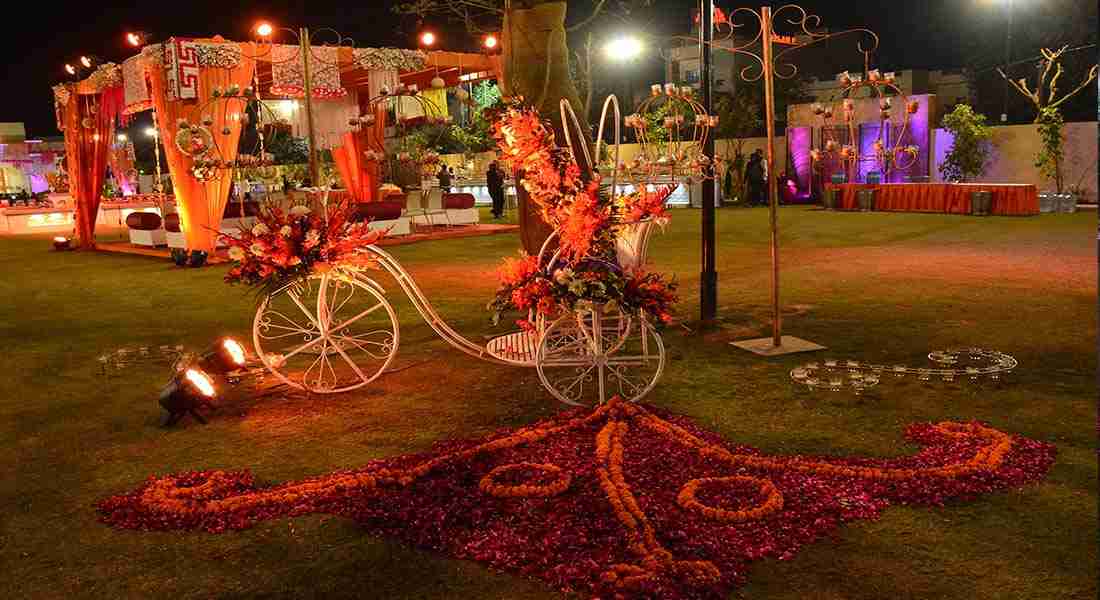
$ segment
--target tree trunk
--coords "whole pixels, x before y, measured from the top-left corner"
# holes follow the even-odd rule
[[[514,6],[505,11],[502,40],[504,79],[501,91],[508,96],[522,96],[528,104],[535,106],[543,117],[552,123],[558,145],[566,145],[558,102],[563,98],[567,99],[577,111],[584,109],[569,73],[569,53],[565,30],[566,2],[559,0],[528,0],[523,8]],[[520,180],[521,173],[516,173],[516,187],[521,239],[525,250],[530,254],[536,254],[553,230],[541,218],[538,208],[524,189]],[[586,130],[580,134],[587,145],[589,136]],[[589,172],[592,166],[581,164],[582,172]]]

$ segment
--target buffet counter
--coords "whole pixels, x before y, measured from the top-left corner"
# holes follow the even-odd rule
[[[71,205],[64,207],[36,207],[10,206],[0,208],[0,233],[7,234],[59,233],[68,233],[74,228],[75,210]],[[133,212],[153,212],[159,214],[159,208],[152,202],[101,202],[97,218],[97,229],[113,229],[124,228],[126,217]]]

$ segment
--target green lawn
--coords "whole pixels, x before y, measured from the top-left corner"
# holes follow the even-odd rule
[[[820,541],[788,561],[759,561],[735,597],[805,599],[956,598],[1097,598],[1096,214],[1012,218],[904,214],[840,214],[787,207],[781,213],[785,332],[825,344],[831,349],[812,356],[919,365],[929,350],[968,344],[1002,350],[1020,359],[1018,371],[1003,386],[886,381],[871,397],[806,392],[791,385],[786,372],[810,356],[763,359],[731,348],[727,341],[768,334],[769,255],[766,210],[727,209],[719,213],[720,328],[701,334],[678,324],[664,333],[672,361],[648,402],[692,417],[725,437],[772,453],[826,453],[888,456],[912,451],[898,443],[905,424],[915,421],[980,418],[1000,429],[1057,444],[1058,459],[1045,483],[941,509],[893,507],[880,520],[841,527],[836,541]],[[543,585],[365,535],[349,520],[320,516],[265,522],[248,531],[223,535],[118,531],[97,523],[93,502],[133,488],[151,474],[202,468],[250,468],[263,481],[282,481],[357,466],[372,458],[424,450],[439,438],[476,436],[543,418],[563,408],[542,391],[534,372],[477,363],[439,341],[403,298],[396,303],[402,319],[402,348],[395,365],[411,367],[379,380],[369,391],[332,398],[230,399],[208,424],[159,429],[156,396],[167,370],[153,364],[112,379],[100,376],[96,356],[117,347],[182,343],[197,350],[220,334],[248,335],[254,306],[244,290],[221,283],[224,267],[177,269],[170,262],[100,253],[49,253],[47,239],[0,237],[0,336],[6,363],[0,382],[0,598],[241,597],[558,598]],[[495,263],[518,248],[516,235],[499,235],[392,248],[455,328],[478,340],[493,333],[483,307],[493,292]],[[682,287],[681,315],[688,326],[698,317],[699,211],[677,210],[668,231],[654,238],[650,255],[657,269],[676,273]]]

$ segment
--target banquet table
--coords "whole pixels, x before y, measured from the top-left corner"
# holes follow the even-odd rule
[[[971,193],[978,191],[992,191],[992,215],[1039,215],[1038,189],[1032,184],[941,183],[838,184],[826,183],[824,189],[839,189],[838,208],[845,210],[853,210],[858,208],[857,192],[861,190],[876,190],[875,211],[920,212],[959,214],[971,214]]]

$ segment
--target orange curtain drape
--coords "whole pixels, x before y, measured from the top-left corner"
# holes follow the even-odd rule
[[[375,119],[373,126],[365,129],[366,134],[364,140],[363,151],[372,150],[379,155],[384,154],[386,119],[387,113],[384,102],[379,102],[373,106]],[[384,200],[378,195],[378,190],[381,184],[382,166],[379,160],[366,160],[362,153],[360,153],[360,160],[363,166],[364,187],[366,195],[363,201],[370,202]]]
[[[345,185],[357,202],[369,202],[374,201],[376,195],[374,191],[377,185],[377,161],[368,161],[364,155],[368,148],[368,136],[372,133],[368,130],[357,132],[346,132],[343,136],[343,145],[333,151],[339,169],[344,180]]]
[[[157,111],[158,131],[164,147],[183,231],[188,249],[213,252],[232,181],[232,172],[224,172],[222,177],[202,183],[190,175],[193,160],[181,152],[175,143],[179,118],[194,124],[204,117],[211,117],[214,123],[209,127],[224,161],[231,161],[236,159],[241,128],[241,121],[230,118],[233,113],[244,114],[244,106],[233,100],[228,111],[217,103],[212,105],[208,102],[214,88],[226,88],[234,84],[242,88],[252,84],[256,61],[243,58],[232,68],[203,68],[199,69],[198,100],[167,100],[167,82],[163,67],[157,65],[150,69],[153,101]],[[240,43],[242,56],[256,56],[254,43]],[[198,114],[200,106],[214,106],[202,115]],[[224,42],[219,37],[215,39],[206,41]]]
[[[64,133],[67,169],[70,183],[70,191],[75,203],[75,224],[80,247],[86,249],[95,249],[95,226],[114,128],[114,115],[101,106],[104,93],[82,94],[74,89],[64,110]]]
[[[858,208],[857,192],[862,189],[876,189],[875,210],[884,211],[947,213],[956,214],[971,214],[971,193],[977,191],[992,191],[992,214],[1014,216],[1039,214],[1039,208],[1037,187],[1029,184],[953,184],[949,183],[875,184],[827,184],[825,189],[836,188],[840,189],[839,208],[850,210]]]

